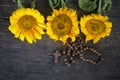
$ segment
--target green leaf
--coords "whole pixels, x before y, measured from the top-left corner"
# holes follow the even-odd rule
[[[18,2],[15,0],[12,1],[16,3]]]
[[[53,4],[52,0],[48,0],[49,2],[50,7],[53,9]]]
[[[96,9],[97,7],[97,0],[78,0],[79,7],[83,10],[86,11],[92,11]]]
[[[58,0],[54,0],[54,4],[57,4]]]
[[[64,7],[65,7],[65,3],[64,0],[61,0],[61,6]]]
[[[19,8],[23,7],[22,2],[22,0],[17,0],[18,8]]]
[[[105,13],[110,10],[112,4],[111,0],[102,0],[101,9],[102,13]]]
[[[34,0],[31,4],[31,8],[35,8],[35,6],[36,0]]]
[[[61,7],[65,7],[65,5],[68,0],[48,0],[49,2],[49,4],[52,9],[57,7],[60,6],[60,2],[61,3]]]

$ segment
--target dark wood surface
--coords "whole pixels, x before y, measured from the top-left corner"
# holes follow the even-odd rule
[[[77,61],[69,67],[65,65],[61,59],[59,63],[58,64],[54,64],[52,54],[54,50],[61,47],[61,42],[56,43],[52,40],[47,37],[49,36],[44,35],[42,40],[41,41],[37,41],[37,43],[31,45],[26,42],[22,42],[18,39],[13,38],[13,34],[8,31],[9,21],[9,17],[13,11],[17,9],[17,5],[10,0],[0,0],[0,80],[120,80],[120,36],[120,0],[112,0],[113,4],[111,9],[108,14],[110,18],[111,19],[109,20],[113,22],[113,28],[111,34],[111,36],[100,40],[100,42],[95,45],[96,49],[101,52],[103,57],[104,57],[104,61],[100,64],[96,66],[96,65],[91,64],[84,62],[80,60]],[[50,15],[51,10],[49,6],[48,5],[48,1],[46,0],[38,0],[36,8],[45,16]],[[78,5],[77,4],[75,0],[67,0],[69,1],[68,5],[74,8]],[[29,5],[30,0],[25,0],[27,1],[25,2],[26,6],[30,6]]]

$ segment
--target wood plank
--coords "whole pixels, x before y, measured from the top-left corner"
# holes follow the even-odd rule
[[[8,30],[9,22],[9,16],[13,13],[11,12],[18,8],[17,7],[16,4],[11,1],[13,0],[0,0],[0,80],[75,80],[120,80],[120,50],[120,24],[119,19],[120,21],[120,8],[119,6],[120,0],[112,0],[113,4],[111,9],[108,14],[109,14],[110,19],[113,23],[113,29],[110,37],[106,37],[105,39],[101,39],[100,42],[95,45],[94,45],[98,51],[99,50],[104,58],[104,61],[99,65],[95,65],[84,62],[80,60],[78,60],[69,67],[64,64],[62,59],[64,58],[62,57],[61,56],[60,62],[56,64],[55,64],[53,59],[54,59],[52,55],[54,51],[62,46],[61,42],[54,42],[54,41],[50,39],[45,35],[43,36],[43,40],[39,41],[37,41],[37,43],[31,45],[26,42],[22,42],[18,39],[14,38],[13,34]],[[51,14],[51,10],[52,11],[48,5],[48,4],[47,0],[38,0],[36,4],[37,4],[36,8],[46,17]],[[67,4],[70,5],[68,6],[75,8],[76,6],[76,1],[74,0],[68,0],[71,2]],[[26,0],[25,4],[27,4],[31,2],[31,0]],[[90,44],[87,45],[90,46]]]

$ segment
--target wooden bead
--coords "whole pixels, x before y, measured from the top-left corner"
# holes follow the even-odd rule
[[[96,49],[92,48],[90,48],[84,45],[83,43],[85,43],[85,38],[84,40],[81,36],[77,36],[76,40],[77,39],[75,42],[69,43],[69,42],[65,45],[67,45],[67,49],[63,51],[62,50],[62,54],[66,55],[66,58],[64,60],[65,64],[69,66],[71,65],[71,63],[75,62],[75,57],[78,56],[79,56],[79,60],[80,59],[83,61],[93,64],[98,65],[96,64],[102,63],[100,62],[104,60],[101,58],[101,53],[99,53]],[[85,55],[83,55],[86,50],[88,50],[92,52],[92,53],[98,57],[98,61],[93,60],[88,58],[87,60],[84,56]]]
[[[66,51],[63,51],[63,54],[66,54]]]

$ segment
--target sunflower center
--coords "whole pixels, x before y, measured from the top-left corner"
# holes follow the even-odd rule
[[[63,24],[59,24],[58,26],[58,30],[59,28],[60,30],[64,29],[64,25]]]
[[[86,26],[87,30],[92,34],[97,35],[95,34],[99,34],[105,31],[105,27],[106,29],[104,22],[100,21],[102,20],[94,19],[90,19],[92,20],[88,20]]]
[[[37,22],[35,18],[33,16],[29,15],[25,15],[21,17],[18,22],[18,25],[23,29],[29,30],[37,24]]]
[[[72,22],[70,18],[68,18],[70,17],[64,14],[62,14],[57,16],[56,16],[53,21],[52,26],[52,30],[53,28],[54,33],[60,37],[61,36],[63,36],[70,33],[72,26]]]

